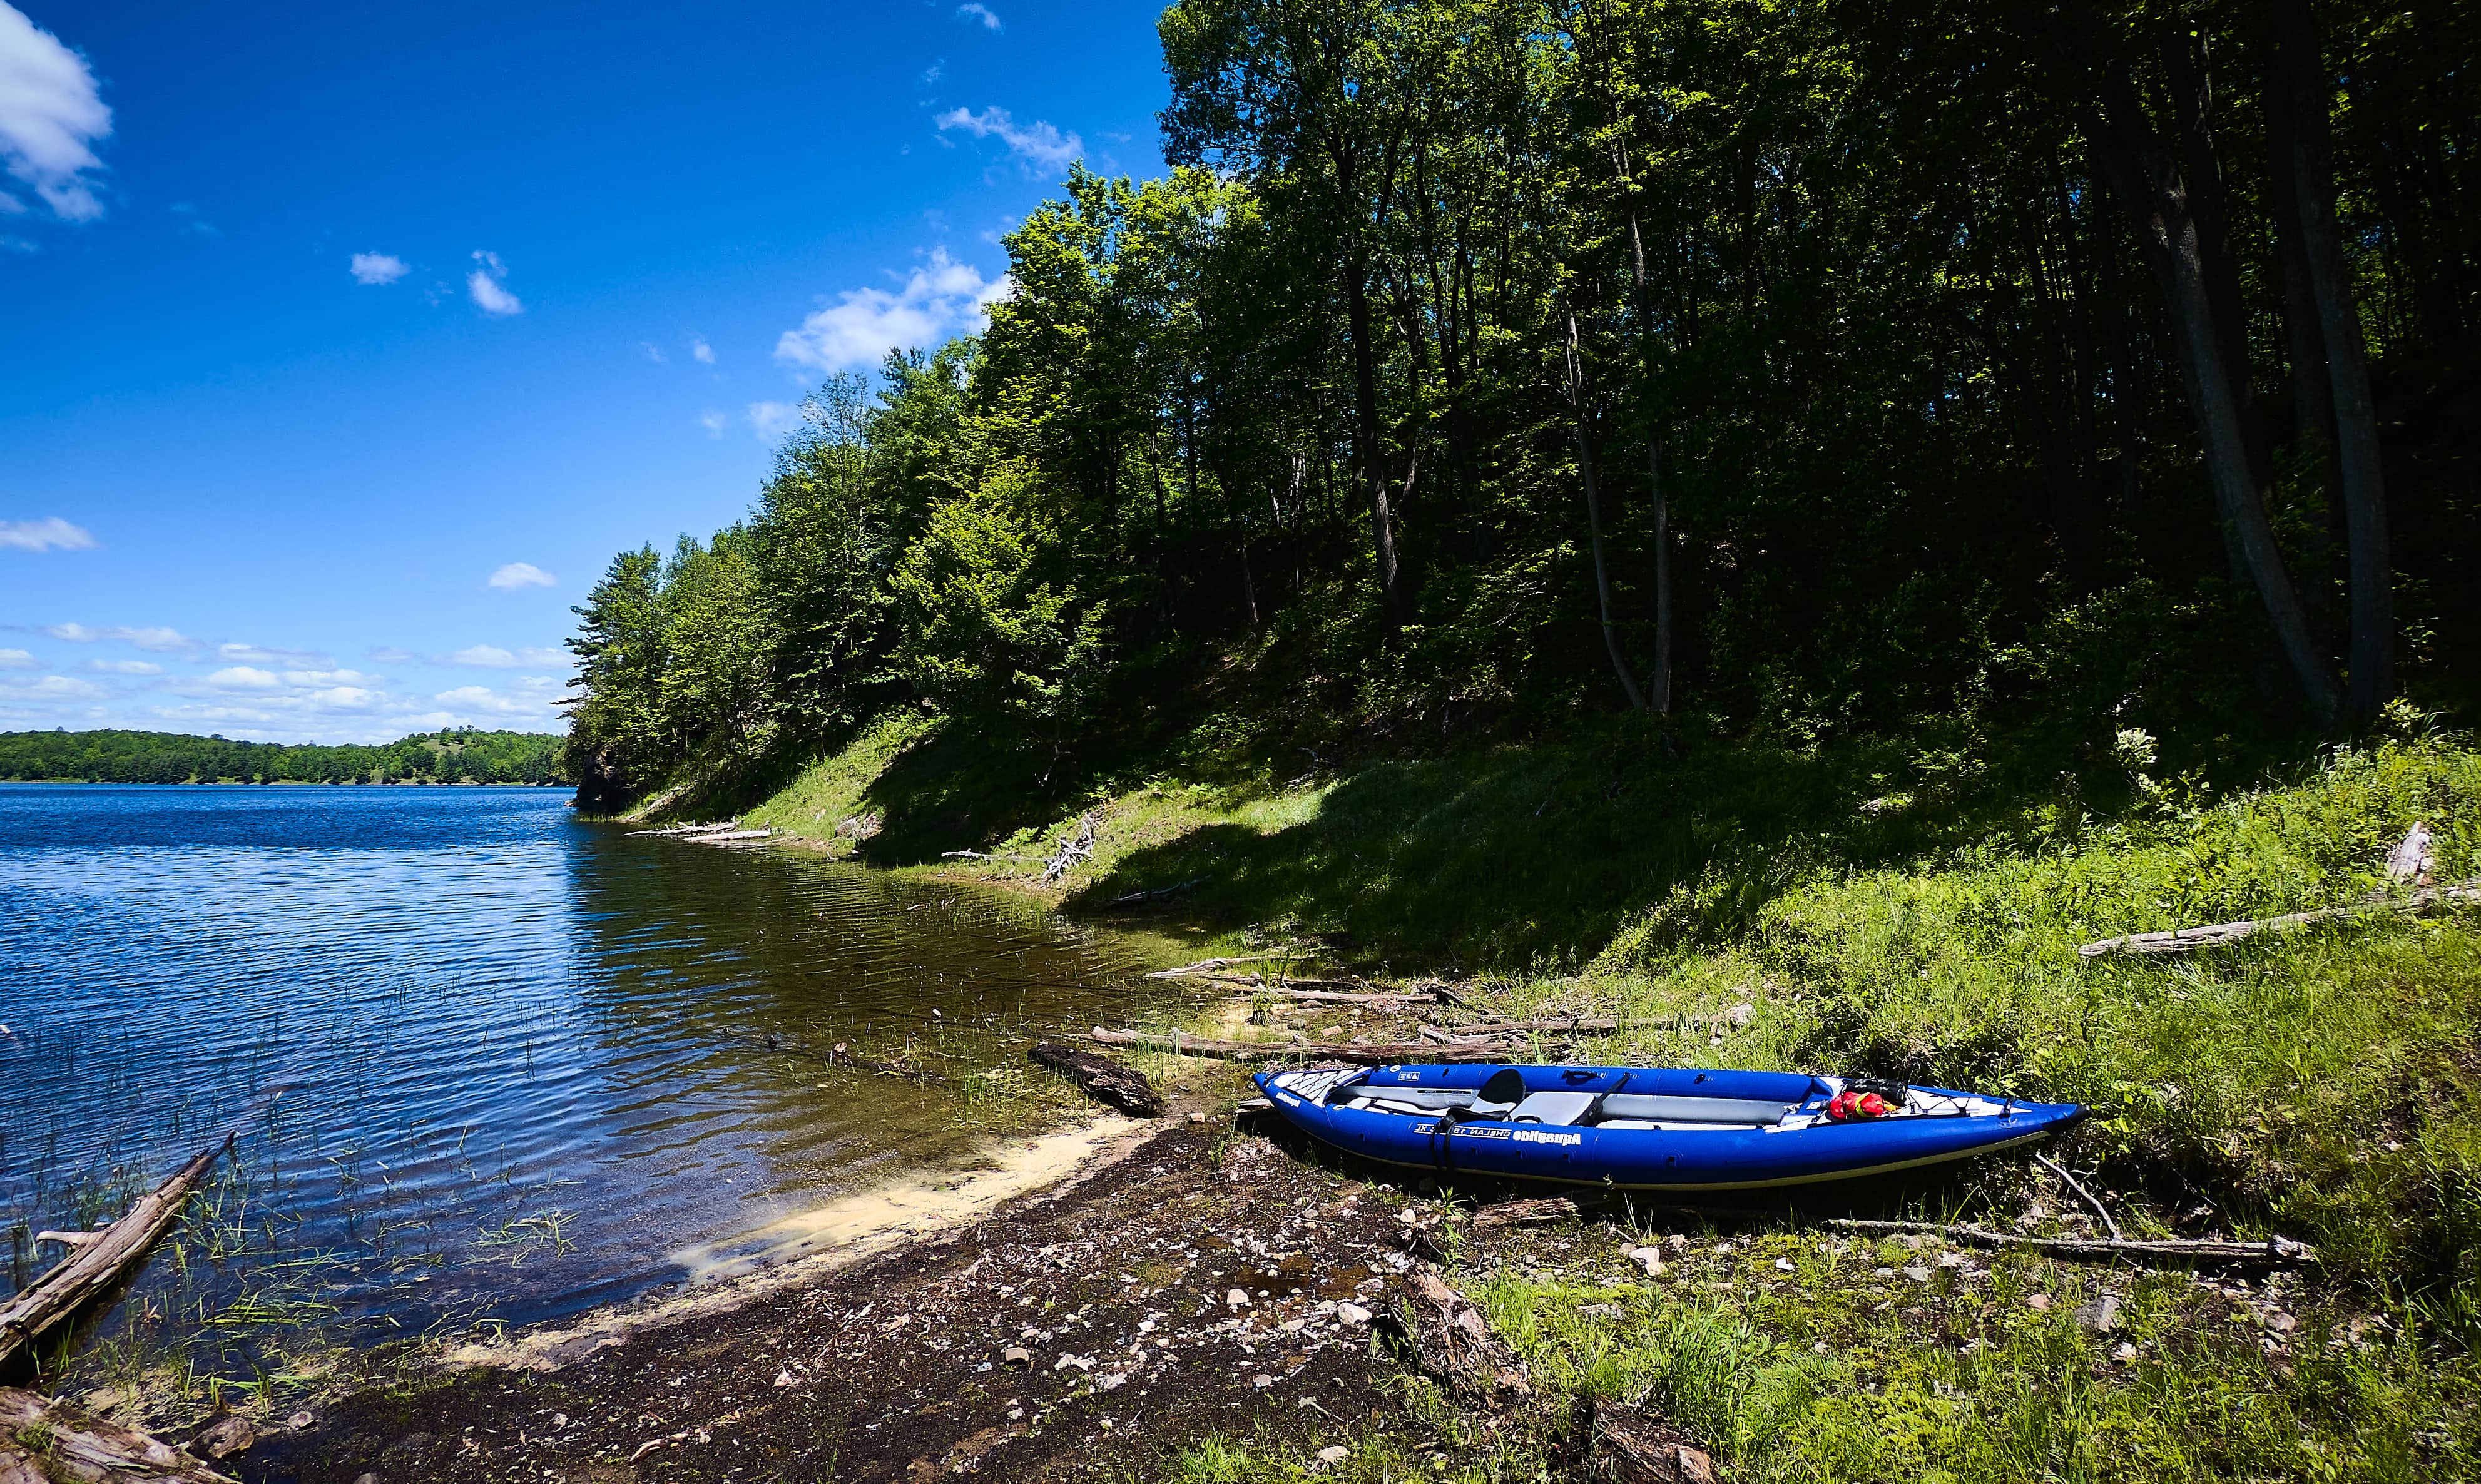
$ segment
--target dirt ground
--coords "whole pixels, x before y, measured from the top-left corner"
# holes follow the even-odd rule
[[[923,1480],[964,1473],[1013,1480],[1150,1478],[1201,1438],[1282,1434],[1319,1447],[1386,1413],[1393,1364],[1372,1354],[1371,1316],[1417,1266],[1397,1215],[1403,1196],[1363,1185],[1258,1136],[1175,1118],[1121,1159],[980,1219],[797,1287],[777,1287],[735,1307],[666,1315],[662,1308],[500,1364],[389,1375],[274,1432],[222,1465],[254,1484],[409,1484],[413,1481]]]

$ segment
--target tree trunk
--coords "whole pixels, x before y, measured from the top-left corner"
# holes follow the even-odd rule
[[[2290,175],[2300,216],[2301,238],[2323,341],[2337,427],[2337,460],[2343,495],[2348,554],[2350,611],[2347,711],[2356,719],[2371,718],[2393,691],[2391,566],[2381,450],[2365,361],[2363,333],[2337,227],[2324,69],[2308,0],[2271,0],[2281,39],[2283,86],[2289,92],[2292,142]]]
[[[1656,612],[1655,656],[1649,701],[1654,712],[1666,716],[1670,715],[1673,668],[1672,587],[1668,548],[1668,518],[1667,494],[1660,476],[1658,439],[1649,436],[1648,444],[1651,506],[1655,543]]]
[[[1613,621],[1610,587],[1607,576],[1594,466],[1590,448],[1576,322],[1572,313],[1567,317],[1566,376],[1578,465],[1588,516],[1590,545],[1603,636],[1619,682],[1632,710],[1644,711],[1647,705],[1626,662]]]
[[[1371,504],[1375,569],[1390,630],[1400,630],[1405,620],[1397,582],[1397,560],[1378,422],[1373,333],[1367,297],[1366,271],[1357,249],[1347,256],[1345,274],[1348,328],[1354,368],[1356,409],[1356,454]]]
[[[2227,532],[2259,595],[2302,693],[2321,720],[2333,716],[2340,700],[2337,680],[2309,630],[2306,614],[2281,554],[2251,464],[2243,404],[2237,392],[2245,368],[2230,365],[2210,298],[2198,233],[2178,166],[2145,119],[2126,69],[2114,66],[2102,72],[2102,97],[2079,111],[2098,169],[2129,213],[2146,259],[2164,299],[2173,345],[2201,440],[2208,481]]]

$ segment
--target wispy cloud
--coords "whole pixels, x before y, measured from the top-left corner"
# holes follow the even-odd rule
[[[85,550],[94,548],[98,543],[87,530],[59,517],[50,517],[39,520],[0,521],[0,548],[38,552],[49,550]],[[5,8],[5,0],[0,0],[0,8]]]
[[[745,413],[752,428],[762,439],[772,441],[801,422],[800,408],[794,404],[780,402],[764,401],[750,404]]]
[[[514,651],[488,644],[476,644],[444,657],[435,657],[431,663],[438,664],[494,668],[512,668],[520,666],[560,666],[567,664],[570,657],[564,650],[551,646],[524,646]]]
[[[957,7],[954,13],[960,19],[979,22],[986,29],[996,32],[1005,30],[1001,18],[990,9],[977,0],[968,0],[968,2]]]
[[[109,696],[112,691],[91,682],[63,675],[47,675],[33,679],[0,678],[0,694],[19,698],[53,699],[90,699]]]
[[[994,105],[978,114],[961,106],[938,117],[934,121],[939,131],[959,130],[978,138],[999,138],[1030,174],[1057,174],[1083,155],[1084,148],[1081,136],[1039,120],[1024,126],[1016,123],[1007,110]]]
[[[82,667],[90,672],[132,676],[157,676],[165,673],[164,667],[151,662],[131,660],[98,660],[87,661]]]
[[[920,81],[923,86],[929,86],[937,83],[944,74],[944,58],[933,62],[920,76]]]
[[[219,690],[270,690],[280,688],[283,682],[277,674],[263,668],[244,665],[219,669],[205,677],[205,685]]]
[[[897,292],[868,288],[844,291],[836,304],[811,313],[797,328],[782,332],[774,353],[779,362],[797,369],[826,372],[875,366],[891,349],[929,347],[954,334],[978,332],[985,323],[987,305],[1007,295],[1010,280],[985,281],[976,267],[951,258],[944,247],[935,247]]]
[[[479,267],[466,277],[469,296],[474,303],[487,315],[505,317],[522,314],[524,309],[522,302],[502,285],[507,273],[504,263],[494,251],[477,250],[472,255]]]
[[[720,437],[725,429],[729,426],[730,418],[727,413],[717,410],[709,410],[700,414],[697,420],[699,425],[706,430],[710,437]]]
[[[504,564],[492,572],[486,581],[488,586],[499,590],[511,591],[534,587],[551,587],[557,586],[557,578],[529,562],[517,561]]]
[[[44,663],[26,650],[14,648],[0,648],[0,669],[39,669],[47,667]]]
[[[712,366],[717,363],[716,354],[711,346],[702,336],[692,336],[691,352],[693,360],[705,365]]]
[[[402,278],[409,272],[409,265],[394,255],[382,253],[353,253],[350,259],[350,272],[358,283],[371,286],[386,285]]]
[[[402,664],[413,662],[417,657],[414,653],[398,646],[379,646],[367,652],[366,658],[377,663],[389,664]]]
[[[112,132],[112,111],[101,101],[96,81],[85,60],[5,0],[0,0],[0,163],[10,177],[32,189],[57,218],[71,221],[94,220],[104,214],[92,175],[103,168],[91,145]],[[15,195],[0,191],[0,199],[23,207]]]
[[[640,347],[645,359],[654,364],[667,364],[667,357],[662,350],[651,342],[640,341]]]
[[[204,648],[201,642],[168,627],[139,627],[119,626],[96,628],[73,622],[43,627],[41,632],[54,638],[70,642],[89,643],[109,640],[122,641],[147,652],[183,655],[195,655]]]
[[[291,665],[298,667],[322,668],[334,665],[332,658],[323,652],[296,650],[227,641],[216,645],[215,658],[225,663]]]

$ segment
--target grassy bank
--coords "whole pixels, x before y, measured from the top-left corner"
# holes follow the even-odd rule
[[[2388,890],[2380,863],[2416,819],[2432,826],[2439,880],[2481,875],[2481,750],[2417,724],[2233,781],[2151,778],[2148,739],[2123,736],[2117,784],[2004,789],[1953,754],[1717,748],[1680,758],[1650,735],[1334,768],[1312,758],[1290,779],[1198,746],[1179,762],[1053,805],[988,753],[915,718],[880,722],[746,815],[872,864],[1031,883],[1081,815],[1097,823],[1095,851],[1058,889],[1067,911],[1170,916],[1210,946],[1299,937],[1360,972],[1474,976],[1506,1008],[1654,1015],[1751,1005],[1749,1028],[1725,1040],[1650,1032],[1580,1045],[1581,1058],[1865,1071],[2094,1106],[2100,1113],[2064,1151],[2129,1236],[2282,1234],[2316,1244],[2326,1263],[2283,1312],[2286,1340],[2269,1347],[2264,1315],[2233,1327],[2230,1293],[2183,1275],[2133,1278],[1998,1262],[1946,1332],[1870,1274],[1893,1260],[1826,1245],[1797,1213],[1762,1232],[1739,1289],[1643,1284],[1611,1292],[1479,1258],[1467,1277],[1554,1389],[1654,1402],[1750,1478],[2392,1477],[2472,1475],[2481,1453],[2469,1409],[2481,1398],[2481,921],[2474,914],[2354,916],[2186,957],[2080,959],[2077,945],[2107,936],[2360,902]],[[1938,1214],[2072,1233],[2093,1224],[2045,1175],[2014,1164],[1928,1195]],[[1199,1477],[1282,1477],[1306,1464],[1236,1442],[1196,1461]],[[2122,1290],[2130,1327],[2102,1338],[2063,1317],[2088,1285]],[[1383,1473],[1392,1443],[1357,1444]],[[1019,860],[940,861],[960,847]],[[1108,904],[1171,887],[1139,908]]]

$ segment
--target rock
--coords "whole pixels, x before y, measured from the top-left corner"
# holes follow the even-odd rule
[[[1274,1386],[1276,1378],[1270,1374],[1263,1373],[1254,1374],[1250,1381],[1254,1389],[1266,1389]]]
[[[1074,1355],[1062,1355],[1055,1364],[1055,1372],[1073,1367],[1078,1368],[1082,1371],[1090,1371],[1094,1363],[1090,1358]]]
[[[1796,1272],[1796,1265],[1788,1258],[1780,1258],[1775,1261],[1774,1266],[1777,1270],[1787,1273]]]
[[[2108,1333],[2118,1327],[2120,1301],[2116,1295],[2105,1292],[2077,1306],[2075,1312],[2075,1319],[2079,1326],[2095,1334]]]
[[[1919,1264],[1913,1264],[1902,1269],[1904,1276],[1917,1283],[1927,1284],[1931,1275],[1928,1267]]]
[[[1331,1467],[1340,1464],[1349,1457],[1349,1449],[1340,1445],[1320,1449],[1315,1456],[1321,1465]]]
[[[1753,1023],[1755,1013],[1753,1005],[1745,1002],[1732,1005],[1725,1018],[1736,1028],[1744,1028]]]
[[[315,1419],[312,1414],[306,1411],[300,1411],[292,1415],[287,1420],[287,1426],[290,1430],[298,1432],[306,1430],[312,1426]]]
[[[2283,1313],[2276,1313],[2267,1318],[2267,1327],[2278,1334],[2290,1334],[2297,1328],[2297,1320],[2293,1315]]]
[[[1192,1110],[1187,1115],[1188,1124],[1197,1125],[1204,1125],[1207,1121],[1206,1115],[1201,1111]]]
[[[2027,1296],[2025,1301],[2028,1307],[2037,1312],[2048,1312],[2051,1307],[2052,1302],[2050,1294],[2037,1292]]]
[[[1335,1308],[1335,1316],[1342,1323],[1357,1326],[1366,1325],[1373,1318],[1372,1312],[1355,1303],[1342,1302]]]
[[[1114,1391],[1127,1384],[1130,1378],[1126,1372],[1110,1372],[1097,1379],[1096,1390],[1103,1393]]]
[[[1888,1280],[1895,1277],[1895,1269],[1889,1266],[1881,1266],[1873,1269],[1872,1277],[1879,1280]]]
[[[1955,1268],[1965,1266],[1970,1260],[1963,1252],[1948,1251],[1941,1254],[1938,1259],[1938,1265],[1942,1268]]]
[[[795,1376],[787,1369],[780,1369],[772,1384],[779,1389],[790,1388],[797,1384]]]
[[[1022,1345],[1011,1345],[1002,1351],[1001,1360],[1003,1365],[1030,1367],[1032,1362],[1031,1352]]]
[[[1644,1270],[1651,1277],[1661,1277],[1665,1270],[1658,1247],[1647,1245],[1634,1248],[1630,1255]]]
[[[379,1474],[372,1472],[364,1472],[355,1477],[352,1484],[379,1484]]]
[[[2113,1361],[2123,1364],[2132,1361],[2137,1355],[2137,1347],[2131,1342],[2124,1341],[2111,1352]]]
[[[210,1426],[196,1438],[196,1443],[211,1458],[220,1459],[247,1450],[256,1442],[257,1436],[251,1422],[237,1415],[228,1415]]]
[[[1236,1310],[1249,1307],[1252,1301],[1246,1290],[1239,1288],[1233,1288],[1227,1293],[1225,1299],[1227,1306]]]

